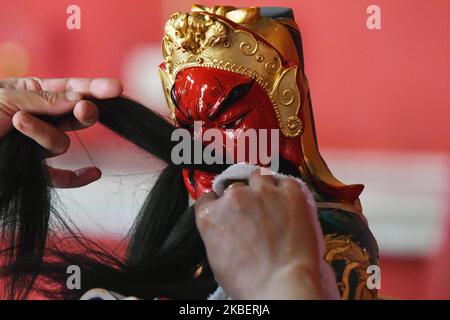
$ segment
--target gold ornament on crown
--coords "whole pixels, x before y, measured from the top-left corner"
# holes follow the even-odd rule
[[[159,70],[173,120],[175,108],[170,98],[170,92],[178,72],[183,69],[191,67],[204,67],[220,69],[244,75],[254,79],[265,91],[271,100],[281,130],[286,137],[298,137],[303,131],[303,124],[299,116],[302,103],[297,83],[298,69],[298,59],[292,66],[286,66],[283,58],[294,56],[295,47],[287,29],[283,24],[269,18],[261,17],[259,8],[249,8],[237,9],[233,7],[215,7],[211,8],[194,6],[192,12],[186,13],[175,13],[166,24],[162,48],[164,59],[164,66]],[[272,40],[283,45],[276,48],[272,45]],[[280,52],[284,53],[283,57]]]

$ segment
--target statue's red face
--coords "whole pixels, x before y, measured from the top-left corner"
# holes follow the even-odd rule
[[[177,75],[171,95],[173,101],[176,106],[176,117],[178,126],[192,130],[194,121],[201,121],[201,128],[198,133],[203,135],[204,131],[211,128],[219,129],[223,136],[223,141],[225,145],[225,139],[231,139],[235,154],[237,150],[237,139],[244,132],[250,128],[255,129],[279,129],[279,127],[271,101],[262,87],[249,77],[226,71],[212,68],[195,67],[182,70]],[[183,174],[186,186],[192,197],[197,199],[203,191],[211,190],[212,182],[214,178],[213,174],[200,171],[189,172],[189,170],[184,170]],[[280,132],[280,150],[288,148],[289,140],[282,137]],[[234,133],[226,132],[227,129],[233,129]]]

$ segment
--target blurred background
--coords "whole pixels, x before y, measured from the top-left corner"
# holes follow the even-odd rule
[[[224,4],[242,6],[285,6],[293,8],[303,35],[306,70],[310,84],[320,147],[323,155],[335,175],[346,183],[362,183],[366,185],[361,200],[370,225],[379,243],[381,255],[381,294],[388,297],[410,299],[450,298],[450,247],[449,172],[450,42],[450,1],[446,0],[385,0],[349,0],[237,1],[229,0],[223,3],[212,1],[196,1],[201,4],[214,5]],[[0,78],[32,76],[47,77],[113,77],[123,80],[126,94],[166,114],[157,68],[161,60],[160,46],[164,24],[172,12],[190,10],[191,1],[181,0],[71,0],[2,0],[0,8]],[[70,168],[96,164],[102,168],[104,175],[102,180],[82,189],[59,192],[60,208],[84,230],[100,237],[114,241],[124,235],[130,226],[151,183],[163,164],[142,153],[103,128],[97,126],[72,136],[72,147],[68,154],[51,161],[56,166]],[[381,30],[369,30],[366,25],[368,6],[373,4],[381,7]],[[71,5],[78,5],[81,10],[81,30],[68,30],[66,9]]]

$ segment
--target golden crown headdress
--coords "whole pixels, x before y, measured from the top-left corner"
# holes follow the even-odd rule
[[[299,66],[299,59],[294,42],[285,24],[280,21],[260,16],[260,9],[255,7],[238,9],[231,7],[220,6],[211,8],[200,6],[193,6],[192,11],[188,13],[174,13],[166,24],[162,48],[164,59],[160,72],[168,103],[173,117],[175,109],[170,98],[170,91],[175,80],[176,75],[180,70],[191,67],[207,67],[221,69],[244,75],[253,78],[266,92],[270,98],[281,130],[286,137],[297,137],[303,132],[303,125],[300,115],[302,100],[297,81]],[[285,22],[295,27],[295,22],[285,18]]]

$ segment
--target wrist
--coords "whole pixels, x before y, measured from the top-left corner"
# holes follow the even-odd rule
[[[273,272],[269,278],[260,286],[256,286],[253,290],[249,290],[248,295],[240,297],[241,299],[258,300],[319,300],[323,298],[320,279],[320,274],[317,266],[308,266],[297,264],[287,265],[278,270]]]
[[[299,300],[320,300],[322,296],[320,281],[320,274],[317,266],[312,266],[300,264],[294,264],[286,267],[286,269],[281,271],[279,275],[275,275],[274,278],[275,283],[272,290],[276,299]]]

